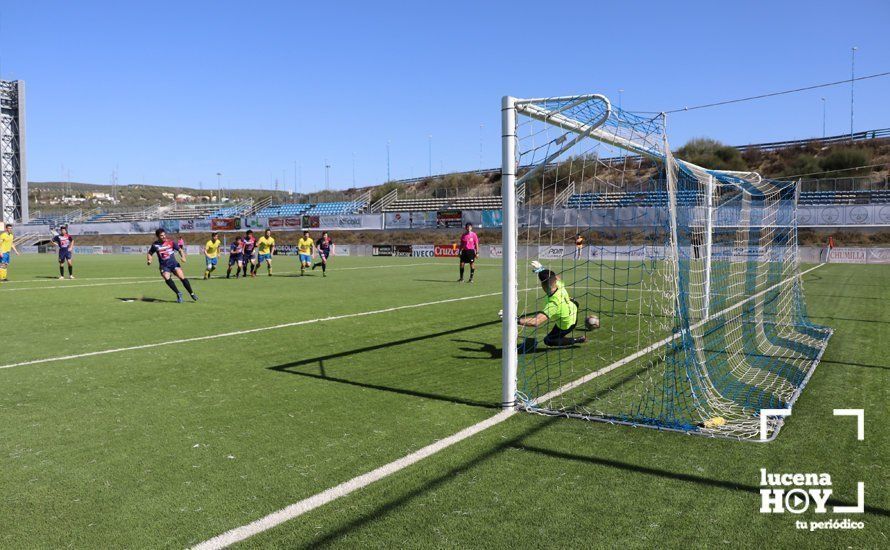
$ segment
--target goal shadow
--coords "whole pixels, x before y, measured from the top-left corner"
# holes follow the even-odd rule
[[[466,326],[358,348],[269,367],[266,369],[284,373],[357,387],[459,404],[475,407],[494,409],[500,409],[500,403],[467,399],[459,397],[407,388],[361,381],[328,374],[325,368],[325,362],[371,352],[424,341],[500,324],[500,319]],[[309,372],[304,367],[318,367],[318,372]],[[485,359],[476,357],[472,359]]]

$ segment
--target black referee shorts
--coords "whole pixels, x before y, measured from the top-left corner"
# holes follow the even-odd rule
[[[476,251],[474,250],[465,249],[460,252],[460,263],[474,263],[476,256]]]

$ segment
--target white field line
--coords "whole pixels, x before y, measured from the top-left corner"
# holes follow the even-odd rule
[[[137,277],[96,278],[74,279],[75,280],[66,279],[62,282],[58,282],[54,284],[37,287],[21,288],[11,288],[0,290],[0,293],[6,292],[23,291],[49,290],[83,288],[103,286],[112,286],[136,284],[141,284],[149,282],[156,282],[161,280],[156,276],[149,278]],[[426,263],[406,264],[392,264],[377,266],[366,266],[337,268],[336,271],[396,268],[436,265],[444,265],[431,262]],[[105,280],[124,280],[128,280],[124,282],[80,284],[77,281]],[[28,280],[5,283],[3,284],[25,283],[50,282],[48,281]],[[292,275],[298,273],[297,271],[288,271],[284,272],[276,272],[275,275]],[[224,278],[217,276],[216,279]]]
[[[490,293],[446,299],[435,301],[399,306],[375,310],[304,320],[263,327],[233,331],[229,332],[140,345],[109,349],[70,355],[45,358],[0,365],[0,369],[6,369],[16,367],[62,361],[152,348],[164,346],[232,337],[317,323],[386,313],[448,303],[465,301],[495,296],[499,296],[502,292],[498,291]]]
[[[273,528],[339,498],[350,494],[399,471],[468,438],[505,421],[516,413],[518,409],[508,409],[392,462],[290,505],[247,524],[228,531],[194,546],[194,550],[204,550],[221,549]],[[654,350],[678,336],[671,336],[631,355],[544,395],[539,400],[551,399]],[[792,276],[714,315],[718,316],[730,311],[793,279]],[[802,276],[824,265],[820,264],[798,274]]]

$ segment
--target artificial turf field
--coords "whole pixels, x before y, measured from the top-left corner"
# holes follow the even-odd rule
[[[0,369],[0,547],[187,547],[244,524],[387,463],[493,415],[500,400],[500,274],[492,260],[481,262],[474,285],[457,285],[454,260],[334,257],[328,276],[294,277],[295,258],[276,258],[276,278],[201,281],[198,257],[185,265],[201,301],[180,304],[141,256],[77,256],[76,281],[56,281],[57,268],[51,254],[13,257],[9,282],[0,287],[3,327],[0,360]],[[794,545],[875,548],[890,545],[888,390],[890,357],[890,266],[828,265],[804,276],[811,317],[835,330],[824,357],[776,441],[756,444],[521,414],[379,482],[245,541],[246,547],[655,547],[696,546],[789,547]],[[808,512],[803,515],[760,515],[760,467],[772,472],[830,472],[836,503],[855,504],[857,480],[866,486],[862,531],[800,531],[793,521],[831,519]],[[853,419],[833,417],[833,408],[865,408],[866,439],[857,442]],[[55,360],[60,357],[138,346],[128,350]]]

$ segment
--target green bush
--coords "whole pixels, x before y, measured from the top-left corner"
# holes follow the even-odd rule
[[[695,138],[688,142],[676,151],[676,156],[681,159],[709,169],[726,170],[747,170],[747,165],[739,151],[733,147],[727,146],[716,140],[708,138]]]
[[[855,170],[850,170],[871,164],[871,155],[870,151],[857,148],[841,148],[833,151],[820,161],[820,168],[826,172],[844,170],[839,176],[863,175],[870,171],[866,168]]]
[[[798,155],[781,170],[781,176],[790,176],[805,175],[810,178],[816,177],[822,170],[819,159],[815,155],[804,153]]]

